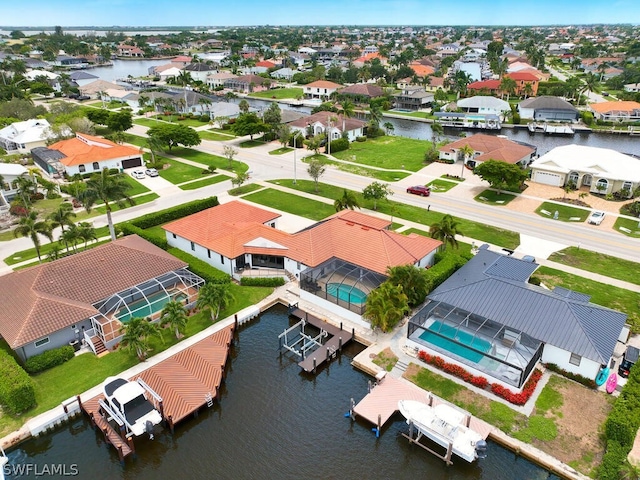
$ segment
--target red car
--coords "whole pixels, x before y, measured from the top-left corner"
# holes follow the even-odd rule
[[[419,195],[424,197],[425,196],[429,196],[431,192],[430,193],[430,188],[425,186],[420,185],[418,186],[413,186],[406,189],[407,193],[409,193]]]

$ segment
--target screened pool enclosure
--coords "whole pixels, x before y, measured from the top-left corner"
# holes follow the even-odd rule
[[[300,288],[315,295],[360,315],[364,312],[367,297],[371,291],[379,286],[386,278],[385,276],[334,257],[313,268],[308,269],[301,273],[300,280]]]
[[[408,327],[408,338],[414,342],[461,363],[469,366],[505,383],[520,388],[524,383],[542,354],[543,343],[521,331],[441,302],[431,302],[410,320]]]

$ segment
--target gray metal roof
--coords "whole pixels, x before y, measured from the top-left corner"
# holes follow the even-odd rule
[[[572,104],[561,98],[552,96],[541,96],[539,97],[533,97],[522,101],[519,105],[522,108],[542,109],[565,110],[569,110],[577,113],[578,111]]]
[[[429,295],[427,300],[442,302],[487,318],[512,328],[517,329],[543,342],[603,364],[608,362],[614,350],[617,340],[626,321],[626,314],[589,303],[589,296],[564,289],[552,291],[525,282],[538,265],[482,249],[478,254]]]

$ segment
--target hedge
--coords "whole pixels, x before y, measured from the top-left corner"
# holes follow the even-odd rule
[[[204,261],[197,258],[177,248],[167,248],[168,253],[189,264],[189,270],[202,278],[208,283],[213,283],[217,284],[226,283],[230,283],[231,279],[230,275],[213,267]]]
[[[218,199],[214,196],[200,200],[196,200],[191,202],[179,205],[157,212],[141,216],[129,222],[138,228],[145,229],[166,223],[207,209],[219,205]]]
[[[240,281],[240,285],[245,286],[275,287],[279,287],[285,284],[285,281],[283,277],[242,277]]]
[[[64,363],[74,357],[74,349],[70,346],[65,346],[58,348],[49,350],[41,354],[29,358],[25,363],[25,369],[28,373],[33,374],[38,373],[53,367]]]
[[[333,153],[342,151],[350,149],[349,148],[349,140],[345,138],[339,138],[341,139],[337,139],[330,142],[330,152]]]
[[[429,269],[424,271],[424,275],[427,281],[427,293],[431,292],[453,274],[457,270],[465,264],[469,259],[464,256],[449,250],[445,250],[445,251],[436,255],[436,263]]]
[[[165,250],[169,249],[169,246],[165,236],[156,234],[138,227],[129,222],[124,223],[118,224],[118,227],[124,236],[135,234],[141,237],[159,247]]]
[[[587,387],[592,389],[596,389],[597,385],[593,379],[571,372],[559,367],[558,365],[551,363],[545,364],[546,368],[563,376],[579,383]]]
[[[9,353],[4,350],[0,350],[0,377],[0,403],[9,413],[18,414],[36,406],[35,388],[32,380],[24,370]]]

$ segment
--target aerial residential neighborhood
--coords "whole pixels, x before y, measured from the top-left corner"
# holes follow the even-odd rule
[[[0,27],[0,336],[0,478],[47,474],[157,477],[288,478],[394,478],[433,477],[446,464],[456,478],[640,478],[640,371],[634,367],[640,355],[640,92],[638,25],[581,23],[535,26],[385,26],[13,27]]]

